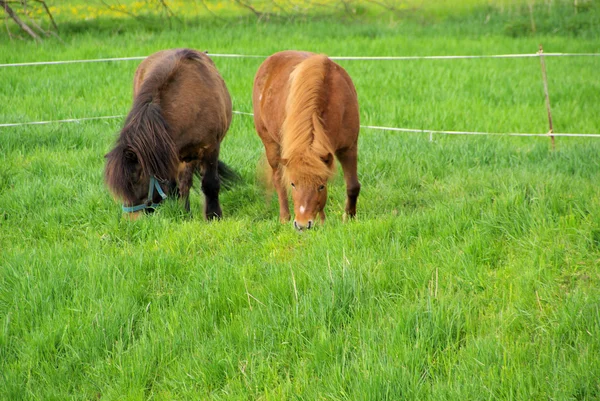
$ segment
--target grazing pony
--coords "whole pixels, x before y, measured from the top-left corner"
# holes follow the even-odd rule
[[[135,73],[133,106],[126,119],[114,149],[106,155],[105,181],[113,194],[124,201],[123,210],[137,217],[140,211],[153,211],[168,193],[175,193],[183,198],[186,210],[190,209],[189,194],[195,172],[201,174],[202,190],[205,196],[204,214],[207,219],[219,218],[223,215],[219,202],[220,179],[219,171],[225,180],[235,174],[223,163],[219,161],[220,144],[229,128],[232,116],[232,102],[224,81],[210,58],[204,53],[188,49],[162,50],[151,55],[140,64]]]
[[[317,214],[324,223],[325,217],[324,209],[327,198],[327,182],[334,172],[334,154],[342,166],[347,189],[346,214],[352,218],[356,213],[356,202],[361,188],[357,176],[357,143],[359,131],[359,119],[357,95],[353,83],[345,70],[324,55],[293,51],[283,51],[270,56],[260,67],[255,77],[253,91],[254,124],[265,148],[267,160],[272,170],[273,183],[278,195],[280,207],[280,219],[282,223],[289,221],[290,217],[286,186],[290,184],[295,216],[294,227],[299,230],[312,228]]]

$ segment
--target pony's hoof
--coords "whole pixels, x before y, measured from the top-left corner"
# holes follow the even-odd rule
[[[353,214],[344,213],[343,216],[343,221],[344,223],[349,221],[356,220],[356,216],[357,215]]]
[[[222,219],[222,212],[220,211],[216,212],[212,212],[206,213],[205,217],[207,221],[220,220]]]

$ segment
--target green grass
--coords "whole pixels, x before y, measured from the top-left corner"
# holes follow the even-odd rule
[[[599,139],[559,138],[554,152],[546,138],[454,137],[391,133],[368,130],[361,131],[359,173],[363,185],[356,221],[342,223],[344,185],[339,173],[331,185],[325,225],[301,235],[278,223],[276,198],[269,202],[255,175],[263,149],[249,117],[236,116],[222,148],[222,158],[243,176],[243,184],[221,195],[225,219],[210,223],[203,221],[201,195],[192,193],[192,216],[186,215],[176,201],[168,201],[154,216],[128,222],[102,182],[105,153],[112,148],[121,120],[0,129],[0,400],[191,400],[195,399],[460,400],[595,400],[600,398],[600,246]],[[533,53],[542,42],[547,52],[599,52],[598,36],[544,33],[514,37],[498,27],[511,22],[507,15],[496,27],[464,27],[464,21],[476,20],[476,13],[427,26],[415,21],[340,20],[331,16],[260,22],[247,18],[200,22],[164,31],[125,20],[92,22],[88,31],[73,24],[61,43],[51,39],[40,45],[20,41],[0,43],[1,62],[9,62],[145,55],[163,48],[188,46],[220,53],[268,54],[288,48],[326,52],[331,55],[392,55]],[[507,132],[547,132],[539,59],[380,62],[342,61],[358,88],[362,123],[415,128]],[[0,69],[0,123],[123,114],[130,108],[132,80],[137,61]],[[547,59],[556,132],[600,133],[598,58]],[[215,59],[231,91],[235,110],[251,111],[251,81],[261,59]]]

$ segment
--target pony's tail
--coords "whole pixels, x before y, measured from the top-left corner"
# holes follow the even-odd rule
[[[241,175],[225,163],[219,159],[217,167],[220,181],[223,189],[228,190],[232,188],[236,185],[243,181]],[[202,181],[202,169],[200,164],[198,163],[194,171],[195,175]]]
[[[226,164],[220,160],[218,162],[218,171],[221,183],[225,189],[229,189],[233,187],[242,181],[241,175]]]
[[[295,158],[302,158],[304,162],[307,162],[306,158],[312,155],[323,158],[329,153],[333,153],[331,145],[322,123],[320,115],[326,101],[325,82],[331,63],[326,55],[321,54],[312,56],[299,63],[290,76],[290,90],[286,103],[286,117],[282,126],[282,158],[291,162]]]

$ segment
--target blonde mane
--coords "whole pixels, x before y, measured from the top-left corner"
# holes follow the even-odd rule
[[[328,166],[324,161],[330,154],[333,158],[334,150],[325,131],[320,115],[326,100],[325,80],[330,67],[329,59],[324,55],[314,55],[301,62],[290,75],[290,90],[286,103],[286,117],[282,125],[281,136],[282,159],[284,160],[284,178],[289,181],[289,177],[293,175],[296,180],[308,184],[325,181],[333,175],[335,165],[332,160]]]

